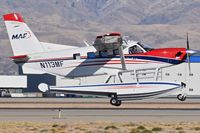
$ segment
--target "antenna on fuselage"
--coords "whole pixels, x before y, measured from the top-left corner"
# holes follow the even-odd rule
[[[88,47],[92,45],[90,44],[85,40],[83,40],[84,44]]]

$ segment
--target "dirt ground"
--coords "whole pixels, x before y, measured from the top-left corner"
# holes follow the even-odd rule
[[[0,122],[0,133],[114,133],[165,133],[199,133],[200,131],[200,122],[178,122],[180,123],[171,122],[141,122],[113,122],[100,121],[96,122],[83,122],[79,121],[81,122],[67,123],[61,123],[41,122]]]

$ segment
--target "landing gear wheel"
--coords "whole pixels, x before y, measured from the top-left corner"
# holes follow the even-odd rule
[[[116,98],[111,98],[110,103],[115,106],[120,106],[121,104],[121,100],[119,100]]]
[[[120,106],[121,104],[121,100],[117,100],[117,104],[114,106]]]
[[[180,101],[182,94],[178,94],[177,97],[178,101],[179,99]]]
[[[112,105],[116,105],[118,101],[118,99],[116,98],[111,98],[110,102]]]
[[[186,100],[186,96],[183,96],[181,100],[181,101],[185,101]]]
[[[181,101],[185,101],[186,100],[186,96],[181,94],[178,94],[177,97],[177,99]]]

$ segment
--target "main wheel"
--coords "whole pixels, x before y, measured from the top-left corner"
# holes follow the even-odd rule
[[[120,106],[121,104],[121,100],[119,100],[116,98],[111,98],[110,103],[115,106]]]
[[[120,106],[121,104],[121,100],[117,100],[117,104],[114,106]]]
[[[112,105],[116,105],[118,100],[117,98],[111,98],[110,102]]]

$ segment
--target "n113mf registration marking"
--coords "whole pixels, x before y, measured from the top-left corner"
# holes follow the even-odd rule
[[[40,67],[43,68],[51,68],[62,67],[63,63],[63,61],[48,61],[44,62],[40,62]]]

